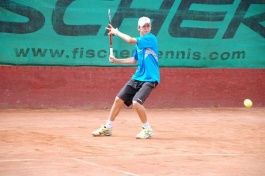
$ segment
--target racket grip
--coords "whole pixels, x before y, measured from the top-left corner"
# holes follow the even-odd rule
[[[113,48],[110,48],[110,55],[113,56]]]

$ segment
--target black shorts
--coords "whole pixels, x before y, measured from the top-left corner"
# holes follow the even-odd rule
[[[127,106],[130,106],[132,103],[132,101],[136,101],[141,104],[145,103],[144,102],[150,94],[151,92],[158,84],[157,82],[145,82],[134,80],[129,80],[120,91],[117,95],[117,97],[121,98]]]

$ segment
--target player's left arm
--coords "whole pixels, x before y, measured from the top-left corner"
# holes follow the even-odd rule
[[[121,59],[118,59],[113,56],[109,56],[109,61],[116,64],[136,64],[137,62],[137,60],[133,57]]]

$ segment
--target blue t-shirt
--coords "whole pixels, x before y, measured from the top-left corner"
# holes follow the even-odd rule
[[[160,83],[160,74],[158,60],[158,46],[156,37],[152,34],[150,33],[140,37],[136,37],[137,43],[135,46],[134,56],[133,54],[134,59],[138,61],[138,66],[136,70],[136,71],[132,77],[132,79],[140,81],[149,82],[153,82],[158,81],[156,82]]]

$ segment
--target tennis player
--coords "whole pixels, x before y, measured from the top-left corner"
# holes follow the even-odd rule
[[[147,17],[141,17],[138,21],[138,30],[141,36],[134,38],[121,32],[116,28],[116,30],[111,24],[105,29],[109,30],[108,36],[113,34],[119,37],[126,42],[130,44],[135,44],[135,48],[134,52],[133,57],[121,59],[118,59],[113,56],[109,55],[109,61],[115,64],[137,64],[138,65],[136,70],[129,81],[127,82],[117,95],[115,99],[109,114],[108,119],[105,125],[98,129],[92,132],[92,135],[97,136],[103,135],[108,136],[112,136],[112,131],[113,123],[115,119],[118,115],[120,111],[123,104],[127,105],[128,107],[132,104],[138,115],[142,123],[142,130],[136,136],[137,139],[145,139],[149,138],[153,135],[153,131],[148,121],[145,107],[143,105],[145,101],[148,97],[152,91],[160,82],[160,74],[158,60],[158,46],[156,37],[151,33],[151,20]]]

